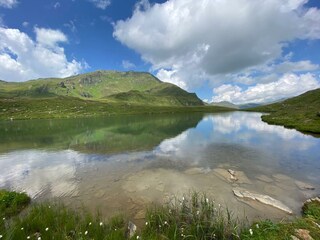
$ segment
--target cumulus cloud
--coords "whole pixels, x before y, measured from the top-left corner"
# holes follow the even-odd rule
[[[63,48],[59,45],[68,41],[67,37],[59,30],[48,29],[44,28],[35,28],[36,40],[34,40],[26,34],[18,29],[15,29],[0,27],[0,79],[11,81],[23,81],[35,78],[44,77],[66,77],[71,75],[78,74],[81,70],[87,66],[85,62],[79,62],[74,59],[70,61],[68,60]]]
[[[318,64],[314,64],[310,61],[308,60],[304,60],[306,61],[302,61],[294,62],[286,61],[282,63],[275,66],[275,71],[282,73],[293,72],[294,72],[313,71],[319,69],[319,65]],[[320,21],[319,22],[320,24]]]
[[[139,53],[145,61],[151,63],[153,70],[158,71],[157,75],[161,80],[174,83],[189,90],[198,86],[209,80],[212,87],[224,83],[238,81],[240,76],[245,76],[250,84],[257,84],[262,78],[252,77],[253,73],[266,67],[274,69],[280,75],[287,72],[310,71],[320,67],[309,61],[293,63],[288,60],[283,60],[283,49],[289,43],[297,39],[305,40],[314,39],[320,39],[320,10],[316,8],[310,8],[306,7],[307,0],[255,0],[240,0],[236,1],[230,0],[221,1],[217,0],[169,0],[163,3],[150,4],[147,0],[139,2],[130,18],[116,22],[114,26],[114,37],[125,45]]]
[[[0,7],[8,8],[12,8],[16,6],[18,3],[18,1],[16,0],[0,0]]]
[[[301,94],[309,90],[314,89],[320,87],[319,83],[316,79],[314,75],[308,73],[306,74],[297,75],[295,74],[287,74],[277,81],[269,83],[263,84],[259,84],[250,87],[245,90],[238,86],[237,85],[225,84],[213,89],[214,96],[212,99],[213,102],[227,101],[238,104],[248,103],[253,102],[258,103],[271,102],[276,100],[280,98],[285,98]]]
[[[136,67],[134,63],[133,63],[128,60],[123,60],[122,63],[123,68],[127,69],[131,69]]]
[[[101,9],[104,10],[111,4],[111,1],[109,0],[88,0],[93,3],[96,7]]]

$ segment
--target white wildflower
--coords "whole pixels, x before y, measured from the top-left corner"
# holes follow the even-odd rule
[[[2,220],[6,220],[6,218],[4,216]]]
[[[27,239],[30,239],[30,236],[27,236]]]
[[[88,233],[88,231],[85,231],[85,235],[89,234]]]
[[[249,230],[250,235],[253,235],[253,231],[254,230],[250,229]]]
[[[145,224],[147,227],[148,223],[148,222],[146,222]]]
[[[206,203],[209,203],[209,199],[207,197],[206,199]]]
[[[46,231],[50,230],[49,229],[48,226],[45,230]]]
[[[38,237],[38,240],[41,240],[41,237]]]
[[[100,226],[104,225],[103,224],[103,222],[100,222]]]
[[[93,225],[91,224],[93,223],[89,222],[89,226]]]
[[[21,226],[21,230],[24,230],[23,226],[22,228]]]
[[[0,235],[0,240],[3,236],[4,235]]]
[[[199,209],[196,213],[198,216],[200,213]]]
[[[186,200],[184,199],[186,198],[182,197],[182,201]]]
[[[256,223],[256,228],[260,229],[259,228],[259,225],[257,224]]]
[[[137,236],[136,239],[140,239],[140,236]]]

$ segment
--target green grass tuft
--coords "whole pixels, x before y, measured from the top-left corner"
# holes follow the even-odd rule
[[[5,190],[0,190],[0,216],[1,218],[10,216],[15,215],[21,212],[30,202],[30,197],[26,195],[28,194],[22,193],[12,192]]]

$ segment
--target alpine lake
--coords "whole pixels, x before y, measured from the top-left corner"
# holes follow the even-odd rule
[[[135,221],[142,221],[147,207],[152,203],[162,203],[170,201],[174,196],[179,198],[192,191],[203,192],[222,206],[227,206],[235,215],[250,219],[279,219],[300,215],[301,207],[305,200],[320,193],[320,139],[294,130],[261,122],[261,113],[235,112],[213,114],[178,114],[114,116],[106,118],[92,118],[80,119],[0,121],[0,187],[18,191],[25,191],[36,201],[58,200],[73,208],[86,208],[93,212],[99,210],[104,216],[109,217],[123,213]],[[254,199],[242,198],[235,195],[234,189],[241,189],[251,193],[269,196],[292,210],[292,214]]]

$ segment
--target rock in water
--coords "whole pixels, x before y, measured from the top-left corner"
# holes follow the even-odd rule
[[[299,181],[296,180],[295,183],[297,185],[299,189],[304,190],[316,190],[314,189],[316,188],[311,185],[310,184]]]
[[[292,210],[285,205],[281,202],[267,195],[264,195],[256,193],[249,192],[248,190],[240,188],[234,188],[233,191],[234,195],[240,198],[249,199],[254,200],[267,205],[277,208],[283,211],[289,213],[287,214],[291,214],[293,213]]]

